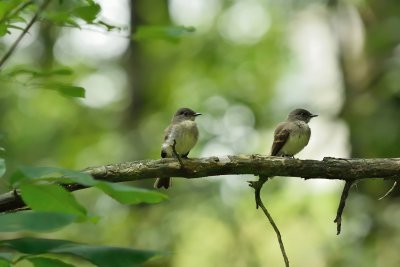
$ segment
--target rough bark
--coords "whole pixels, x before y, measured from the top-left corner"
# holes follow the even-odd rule
[[[371,178],[391,179],[396,180],[400,178],[400,158],[349,159],[335,158],[325,158],[321,161],[315,160],[304,160],[288,158],[274,157],[270,157],[258,155],[238,155],[234,156],[215,157],[192,159],[183,159],[184,167],[183,169],[176,159],[146,160],[95,167],[90,167],[82,171],[92,175],[95,179],[104,180],[111,182],[117,182],[134,181],[155,178],[161,176],[192,178],[197,178],[210,176],[227,175],[252,174],[258,176],[280,176],[299,177],[307,179],[337,179],[349,181]],[[25,206],[16,192],[9,192],[0,196],[0,212],[11,211]],[[65,188],[72,191],[81,189],[85,187],[78,185],[71,185]]]

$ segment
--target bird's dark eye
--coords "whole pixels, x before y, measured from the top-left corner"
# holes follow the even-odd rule
[[[187,116],[190,114],[188,112],[184,112],[184,115]]]

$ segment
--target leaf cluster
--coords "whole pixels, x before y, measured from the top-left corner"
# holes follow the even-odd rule
[[[28,210],[0,215],[0,232],[19,232],[23,231],[40,232],[54,231],[73,223],[91,222],[95,223],[99,218],[90,215],[82,204],[78,202],[72,193],[67,190],[68,185],[77,183],[86,186],[95,187],[119,202],[123,204],[156,203],[166,199],[165,195],[158,192],[138,188],[123,184],[117,184],[93,179],[89,174],[61,168],[49,167],[21,167],[10,176],[10,181],[15,190],[19,192],[23,200],[31,210]],[[98,266],[135,266],[161,253],[124,248],[91,245],[64,240],[33,238],[17,238],[19,239],[0,240],[0,249],[11,250],[14,254],[7,256],[0,254],[0,266],[9,266],[23,260],[29,261],[35,266],[73,266],[58,259],[49,258],[41,255],[70,255],[80,259],[86,260]],[[0,162],[0,168],[4,174],[6,168],[3,158]]]
[[[97,215],[89,214],[87,210],[68,189],[71,185],[78,185],[85,187],[94,187],[122,204],[157,203],[167,198],[164,194],[123,184],[117,184],[93,179],[89,174],[56,167],[30,167],[26,166],[19,168],[9,176],[9,181],[15,193],[19,195],[27,206],[27,210],[0,215],[0,232],[36,232],[40,233],[56,231],[71,224],[88,222],[95,223],[98,219]],[[134,249],[92,245],[66,240],[21,237],[16,239],[0,240],[0,250],[7,252],[0,253],[0,267],[13,265],[21,261],[27,261],[36,266],[74,266],[60,259],[58,255],[68,255],[81,260],[85,260],[97,266],[135,266],[146,261],[156,255],[163,255],[159,252],[138,250]],[[0,37],[8,35],[18,35],[22,38],[34,22],[78,29],[88,26],[94,26],[106,31],[121,30],[119,26],[111,25],[101,18],[101,6],[93,0],[54,1],[10,0],[0,2]],[[18,39],[2,57],[0,67],[0,80],[5,83],[19,84],[28,89],[43,89],[52,90],[68,97],[85,98],[85,89],[74,84],[74,68],[54,64],[50,67],[27,65],[20,65],[3,68],[4,61],[14,53],[19,41]],[[161,39],[174,42],[194,32],[194,27],[174,26],[159,26],[148,25],[138,27],[134,33],[125,37],[135,41]],[[0,157],[0,177],[4,177],[6,170],[5,158]]]

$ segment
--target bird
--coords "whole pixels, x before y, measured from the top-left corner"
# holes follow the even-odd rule
[[[274,141],[272,145],[271,152],[271,156],[275,156],[292,157],[301,151],[308,143],[311,135],[311,131],[308,124],[313,117],[317,117],[319,115],[312,114],[307,110],[299,108],[290,112],[286,120],[278,124],[275,130],[274,135]]]
[[[170,124],[164,131],[164,140],[162,144],[161,151],[161,158],[171,158],[177,156],[183,158],[187,158],[190,151],[195,145],[198,139],[199,133],[195,119],[198,116],[202,114],[197,112],[196,112],[189,108],[182,107],[178,109],[174,115]],[[154,186],[156,188],[163,188],[168,189],[171,185],[171,177],[161,177],[156,179]],[[174,153],[174,148],[176,153]]]

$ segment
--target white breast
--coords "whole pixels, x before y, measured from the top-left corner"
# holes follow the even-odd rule
[[[181,127],[185,128],[177,141],[176,147],[176,151],[180,154],[185,154],[187,153],[193,148],[197,141],[197,136],[196,131],[197,133],[197,128],[195,123],[191,121],[186,121],[181,124],[185,124]]]
[[[307,124],[303,122],[300,123],[299,122],[291,132],[288,139],[283,147],[282,146],[281,152],[286,155],[294,155],[298,153],[308,144],[310,137],[310,130]]]
[[[172,153],[170,146],[172,146],[175,139],[176,144],[175,148],[177,153],[181,155],[187,154],[194,146],[196,144],[198,135],[198,131],[196,123],[193,121],[184,121],[174,126],[168,138],[163,145],[164,149],[169,152],[168,154]]]

